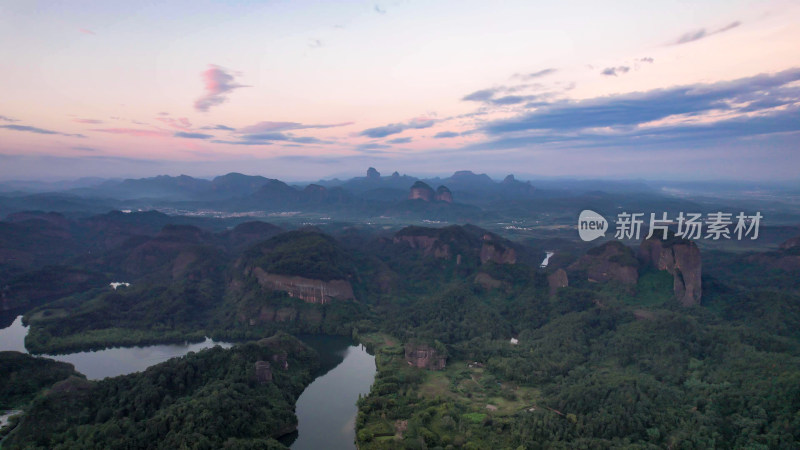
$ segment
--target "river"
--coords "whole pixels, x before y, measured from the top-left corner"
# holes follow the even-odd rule
[[[355,421],[357,413],[356,403],[359,396],[368,394],[373,383],[376,372],[375,357],[367,353],[365,348],[348,338],[328,336],[304,336],[299,337],[320,354],[323,374],[319,375],[304,391],[297,401],[296,412],[298,419],[298,433],[281,440],[285,444],[290,444],[292,450],[313,450],[317,449],[336,450],[355,450]]]
[[[280,440],[294,450],[319,449],[323,448],[333,450],[355,449],[355,421],[359,394],[365,395],[369,392],[376,373],[375,357],[367,353],[365,348],[349,338],[332,336],[304,335],[299,338],[320,353],[321,369],[314,381],[304,390],[297,402],[298,431]],[[40,355],[45,357],[74,364],[76,370],[93,380],[136,372],[174,357],[182,356],[191,351],[197,351],[217,345],[227,348],[233,344],[206,339],[203,343],[156,345],[137,347],[120,347],[61,355]],[[29,329],[22,324],[22,316],[18,316],[7,327],[0,329],[0,351],[16,351],[27,353],[23,342]]]

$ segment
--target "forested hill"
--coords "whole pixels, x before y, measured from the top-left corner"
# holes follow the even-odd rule
[[[287,448],[274,439],[296,430],[297,419],[293,412],[297,397],[310,382],[318,363],[317,353],[289,335],[281,334],[255,343],[241,344],[229,349],[217,347],[194,353],[153,366],[142,372],[92,382],[74,376],[57,383],[34,400],[17,426],[3,443],[3,448],[13,449],[32,448],[95,448],[100,449],[123,448],[158,449],[197,448],[220,449],[268,448],[275,449]]]
[[[798,448],[800,441],[800,279],[796,239],[767,251],[711,251],[684,240],[586,243],[555,239],[516,241],[473,225],[392,228],[348,226],[329,233],[311,226],[288,230],[256,222],[221,231],[183,223],[162,224],[163,216],[134,214],[97,217],[88,231],[59,215],[31,214],[0,227],[6,257],[0,264],[3,302],[24,307],[28,349],[42,353],[213,337],[242,343],[281,331],[355,336],[377,353],[378,375],[370,394],[360,401],[356,429],[359,448],[673,448]],[[290,407],[306,380],[302,359],[273,379],[292,395],[277,394],[270,386],[251,383],[256,359],[272,357],[250,343],[229,353],[218,350],[191,355],[140,374],[94,383],[79,379],[66,380],[35,400],[17,436],[46,447],[57,441],[86,446],[122,443],[137,447],[157,437],[159,442],[200,444],[216,448],[276,434],[289,418],[258,405]],[[236,423],[270,423],[273,429],[243,425],[236,431],[216,421],[224,404],[260,399],[233,417]],[[37,286],[36,279],[60,286],[48,291]],[[546,251],[555,252],[546,267],[540,267]],[[129,281],[131,286],[109,287],[111,280]],[[209,433],[193,434],[199,422]],[[258,446],[276,445],[273,441],[254,441]],[[92,241],[90,253],[80,244]]]

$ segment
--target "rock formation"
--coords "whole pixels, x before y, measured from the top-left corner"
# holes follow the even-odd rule
[[[268,383],[272,381],[272,375],[270,363],[266,361],[260,360],[255,363],[256,380],[262,384]]]
[[[443,370],[446,365],[446,356],[441,353],[432,347],[424,344],[419,344],[409,343],[405,345],[405,361],[411,366],[431,370]]]
[[[800,236],[797,236],[786,241],[780,245],[780,250],[785,251],[789,251],[795,249],[800,249]]]
[[[393,244],[405,244],[412,248],[422,250],[423,255],[444,259],[454,258],[458,265],[465,264],[474,265],[492,262],[499,264],[514,264],[518,261],[517,248],[514,243],[478,227],[470,225],[460,226],[454,226],[439,228],[433,228],[414,226],[407,227],[397,232],[393,239]]]
[[[602,245],[591,249],[577,261],[568,267],[568,272],[585,272],[589,282],[616,281],[631,287],[635,286],[638,281],[638,262],[630,248],[618,241],[610,241]]]
[[[375,168],[371,167],[369,167],[366,175],[367,179],[374,180],[380,180],[381,174]]]
[[[442,185],[437,188],[435,200],[444,202],[453,203],[453,198],[452,193],[446,186]]]
[[[789,239],[781,244],[778,251],[765,252],[753,254],[746,257],[747,263],[756,264],[765,268],[797,273],[800,275],[800,236]]]
[[[288,353],[285,351],[280,351],[279,353],[273,354],[271,358],[274,364],[278,367],[284,370],[288,370]]]
[[[427,184],[421,181],[416,181],[410,189],[409,198],[411,200],[419,199],[428,202],[432,201],[434,197],[434,192],[432,188]]]
[[[514,249],[503,245],[492,235],[487,233],[483,237],[483,242],[480,253],[480,258],[482,264],[490,261],[500,264],[516,264],[516,253]]]
[[[642,242],[639,248],[638,257],[642,263],[653,266],[659,270],[665,270],[674,276],[673,286],[676,299],[684,306],[691,306],[700,304],[702,292],[701,278],[702,274],[702,267],[700,252],[696,244],[689,240],[670,235],[668,239],[664,240],[655,236]]]
[[[252,273],[257,279],[261,286],[274,290],[286,291],[291,297],[299,298],[309,303],[325,304],[334,299],[344,300],[355,299],[350,281],[342,280],[337,280],[325,281],[306,278],[298,276],[291,276],[268,273],[259,267],[252,268]]]
[[[549,292],[551,296],[555,295],[558,289],[568,286],[568,277],[567,273],[564,269],[558,268],[555,272],[551,273],[548,277]]]
[[[417,235],[404,234],[406,235],[398,235],[393,238],[393,243],[397,244],[404,243],[415,249],[422,249],[424,256],[433,256],[437,258],[448,259],[451,257],[451,251],[450,246],[443,242],[437,236]]]

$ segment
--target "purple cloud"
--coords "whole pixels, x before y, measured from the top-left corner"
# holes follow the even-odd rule
[[[339,127],[351,125],[355,122],[346,122],[331,124],[305,124],[294,122],[283,122],[263,121],[256,124],[238,129],[238,133],[249,134],[271,132],[275,132],[304,129],[321,129]]]
[[[444,131],[436,134],[433,137],[437,139],[446,138],[450,138],[459,136],[460,134],[456,132],[448,131]]]
[[[462,101],[486,101],[491,99],[497,91],[497,89],[482,89],[484,90],[479,90],[467,95],[462,98]]]
[[[386,125],[386,126],[370,128],[362,131],[359,135],[374,138],[380,138],[403,132],[407,129],[422,129],[432,127],[436,121],[424,117],[414,119],[406,123],[399,123]]]
[[[695,30],[685,33],[672,43],[674,45],[684,44],[696,41],[710,36],[728,31],[741,25],[741,21],[735,21],[719,29],[710,32],[703,28]]]
[[[195,101],[194,107],[199,111],[207,112],[210,107],[222,104],[227,100],[226,94],[236,89],[250,86],[234,83],[234,76],[221,67],[216,65],[209,65],[208,69],[201,73],[201,78],[203,82],[206,93]]]
[[[548,68],[527,74],[516,74],[511,77],[514,78],[518,78],[524,80],[529,80],[546,76],[553,73],[558,70],[554,68]]]
[[[626,73],[630,71],[630,67],[626,66],[619,66],[617,67],[611,67],[604,69],[601,73],[602,75],[609,76],[618,76],[618,74],[622,74]]]
[[[17,125],[0,125],[0,128],[8,129],[17,131],[30,132],[38,134],[53,135],[57,135],[71,137],[76,137],[85,138],[86,136],[79,134],[71,134],[54,131],[31,126]]]
[[[173,135],[176,137],[194,139],[208,139],[213,137],[213,135],[201,133],[183,132],[177,132]]]

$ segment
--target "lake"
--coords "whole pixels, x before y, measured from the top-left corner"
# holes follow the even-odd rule
[[[280,439],[283,443],[296,450],[317,449],[323,448],[331,450],[355,449],[355,421],[359,394],[368,395],[376,373],[375,357],[367,353],[365,348],[350,338],[333,336],[301,335],[300,339],[319,353],[321,368],[315,380],[304,390],[297,402],[298,431]],[[76,370],[93,380],[136,372],[174,357],[182,356],[191,351],[197,351],[217,345],[227,348],[233,344],[206,339],[203,343],[156,345],[138,347],[120,347],[61,355],[40,355],[45,357],[74,364]],[[28,330],[22,323],[22,316],[16,316],[6,328],[0,329],[0,351],[12,350],[27,353],[23,343]]]
[[[206,337],[204,342],[196,343],[172,344],[129,347],[117,347],[94,351],[88,351],[59,355],[36,355],[73,364],[78,372],[86,375],[87,379],[95,380],[142,371],[151,366],[175,357],[183,356],[189,352],[197,351],[219,345],[227,349],[233,344],[222,342],[216,342]],[[0,351],[16,351],[24,353],[28,353],[24,345],[24,340],[29,328],[22,324],[22,316],[17,316],[9,326],[0,330]]]

